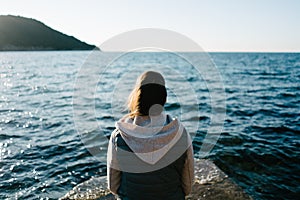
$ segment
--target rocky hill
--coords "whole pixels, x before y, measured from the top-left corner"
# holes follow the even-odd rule
[[[69,36],[53,29],[47,26],[41,22],[34,19],[26,18],[18,16],[6,15],[0,15],[0,51],[19,51],[42,50],[93,50],[96,46],[88,44],[79,40],[72,36]]]

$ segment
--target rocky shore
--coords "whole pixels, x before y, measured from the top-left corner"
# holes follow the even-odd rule
[[[208,200],[252,200],[252,198],[247,194],[210,160],[200,159],[195,161],[195,180],[192,191],[190,195],[186,197],[186,200],[199,200],[203,199]],[[107,189],[106,177],[94,177],[76,186],[63,197],[59,200],[77,200],[81,199],[106,200],[114,200],[114,197]]]

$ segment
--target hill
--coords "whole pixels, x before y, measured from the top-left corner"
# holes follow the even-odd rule
[[[34,19],[27,18],[18,16],[6,15],[0,15],[0,51],[19,51],[42,50],[93,50],[96,46],[88,44],[79,40],[72,36],[69,36],[53,29],[47,26],[41,22]]]

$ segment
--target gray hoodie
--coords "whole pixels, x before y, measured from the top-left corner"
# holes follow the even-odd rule
[[[173,119],[168,115],[163,114],[156,116],[138,116],[134,118],[124,117],[116,123],[116,129],[112,134],[109,142],[107,163],[108,187],[113,193],[117,194],[119,188],[121,183],[122,172],[137,173],[145,173],[161,169],[166,167],[173,163],[184,154],[186,154],[181,174],[181,185],[185,195],[190,193],[194,177],[194,167],[193,150],[190,137],[181,123],[177,119]],[[117,143],[117,135],[121,136],[121,137],[129,148],[127,150],[120,148]]]

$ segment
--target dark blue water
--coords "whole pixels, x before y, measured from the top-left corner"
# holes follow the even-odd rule
[[[189,114],[183,121],[188,129],[192,129],[193,124],[200,123],[193,144],[197,154],[209,126],[211,113],[210,98],[205,82],[187,63],[169,53],[140,53],[132,54],[118,60],[98,78],[91,78],[97,75],[97,65],[89,70],[88,76],[82,78],[86,80],[87,85],[96,83],[96,95],[81,99],[82,105],[73,105],[74,89],[76,94],[76,78],[90,52],[0,52],[0,199],[57,199],[77,184],[86,180],[93,176],[106,175],[104,142],[97,134],[109,135],[114,126],[114,121],[121,116],[122,107],[125,102],[121,103],[132,86],[138,73],[133,71],[142,71],[156,65],[156,69],[163,68],[162,72],[166,75],[173,70],[179,71],[185,81],[172,75],[167,78],[167,84],[174,83],[184,88],[187,81],[195,94],[188,90],[184,97],[178,96],[170,86],[166,111],[172,115],[180,117],[182,113]],[[298,199],[300,194],[300,111],[300,54],[286,53],[213,53],[211,56],[223,78],[226,95],[226,117],[221,136],[208,157],[255,199]],[[97,119],[92,118],[84,109],[89,99],[95,99],[94,113]],[[75,126],[74,117],[74,107],[78,110],[82,109],[82,124]],[[82,130],[91,135],[88,143],[84,144],[81,136],[76,133]],[[191,105],[193,97],[197,98],[200,114],[191,109]],[[92,156],[88,150],[103,148],[99,156]],[[193,53],[190,57],[197,57],[197,53]]]

